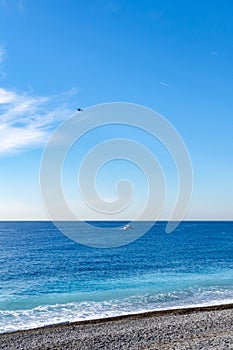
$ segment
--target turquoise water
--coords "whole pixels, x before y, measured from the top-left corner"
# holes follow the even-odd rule
[[[90,248],[73,242],[62,234],[49,222],[0,222],[0,332],[29,328],[50,324],[71,321],[97,318],[152,310],[199,305],[208,305],[233,302],[233,222],[184,222],[171,234],[165,234],[165,222],[156,223],[148,233],[133,243],[118,248],[104,249]],[[96,225],[103,226],[107,229],[117,225],[114,223],[104,222],[102,223],[93,223],[92,236],[96,231]]]

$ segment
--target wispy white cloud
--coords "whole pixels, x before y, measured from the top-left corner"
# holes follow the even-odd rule
[[[74,105],[74,99],[77,93],[77,89],[73,89],[61,94],[53,96],[35,96],[32,91],[30,92],[19,92],[12,89],[0,88],[0,153],[11,152],[18,152],[26,149],[29,147],[33,147],[44,144],[47,141],[52,129],[61,121],[67,118],[74,111],[70,106]],[[0,75],[5,75],[2,71],[2,63],[5,57],[6,53],[5,49],[0,45]]]
[[[0,46],[0,77],[3,77],[5,74],[4,70],[3,72],[3,68],[2,64],[4,60],[6,55],[6,51],[5,51],[4,47]]]
[[[219,56],[218,55],[215,51],[211,51],[210,53],[215,56]]]
[[[70,116],[73,111],[69,105],[72,104],[72,99],[77,92],[75,89],[59,95],[47,97],[43,96],[36,96],[26,93],[21,93],[8,89],[0,88],[0,153],[13,152],[18,152],[36,146],[42,145],[47,141],[52,129],[60,122]]]
[[[171,85],[167,83],[160,81],[160,84],[166,87],[173,89],[174,87]]]
[[[5,52],[6,53],[4,48],[0,46],[0,65],[3,61],[5,56]]]

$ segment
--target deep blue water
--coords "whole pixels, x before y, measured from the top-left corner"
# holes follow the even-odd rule
[[[233,301],[233,222],[182,222],[172,234],[165,234],[166,223],[159,222],[145,235],[133,243],[118,248],[100,249],[83,246],[65,237],[51,222],[0,222],[0,332],[33,327],[54,323],[118,315],[143,311],[185,306],[219,304]],[[92,230],[95,235],[95,225],[111,226],[115,223],[94,223]]]

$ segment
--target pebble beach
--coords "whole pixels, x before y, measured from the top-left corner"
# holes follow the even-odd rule
[[[21,349],[61,349],[65,350],[72,349],[88,350],[111,349],[141,349],[205,349],[233,349],[233,304],[208,307],[197,307],[193,308],[159,311],[95,320],[65,324],[53,325],[34,329],[1,334],[0,337],[0,350]]]

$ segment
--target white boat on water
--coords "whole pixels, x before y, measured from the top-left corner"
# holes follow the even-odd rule
[[[133,227],[129,224],[126,224],[126,225],[120,228],[123,230],[133,229],[131,228]]]

